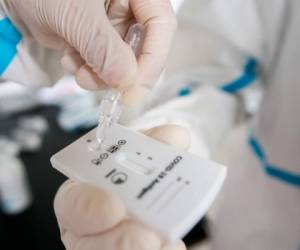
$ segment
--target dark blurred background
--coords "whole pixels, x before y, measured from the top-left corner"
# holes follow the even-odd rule
[[[1,246],[7,246],[11,250],[29,249],[34,250],[59,250],[64,248],[60,240],[59,230],[56,221],[53,208],[53,201],[56,193],[60,185],[64,182],[66,178],[52,167],[49,160],[52,155],[78,138],[88,131],[88,129],[78,129],[72,132],[67,132],[62,129],[57,122],[57,117],[61,108],[49,105],[38,105],[31,109],[0,118],[0,136],[5,136],[10,135],[17,125],[20,118],[39,116],[45,118],[48,124],[48,128],[43,138],[43,142],[40,148],[34,152],[27,152],[21,151],[18,157],[20,158],[24,165],[28,176],[30,189],[33,195],[33,204],[26,210],[14,215],[7,215],[0,211],[0,224]],[[189,245],[200,242],[208,237],[208,224],[205,218],[199,223],[185,239],[185,242]]]
[[[26,168],[30,185],[33,195],[33,204],[25,211],[17,215],[6,215],[0,212],[0,225],[1,245],[8,246],[10,250],[19,249],[53,249],[65,249],[60,241],[59,233],[53,209],[53,200],[56,192],[59,187],[64,181],[65,177],[52,168],[49,160],[51,156],[59,150],[73,141],[80,136],[83,132],[72,134],[64,132],[59,128],[56,122],[56,115],[59,108],[42,106],[30,111],[14,115],[8,118],[4,118],[0,120],[0,134],[6,134],[16,125],[16,121],[21,117],[35,115],[41,115],[46,118],[49,124],[49,129],[44,138],[41,148],[36,153],[29,153],[21,152],[20,157]]]

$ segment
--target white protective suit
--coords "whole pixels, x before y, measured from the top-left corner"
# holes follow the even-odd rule
[[[297,12],[300,8],[300,2],[296,0],[277,0],[273,1],[249,0],[215,0],[194,2],[189,9],[183,10],[181,25],[170,64],[177,58],[185,62],[172,69],[186,71],[158,88],[153,93],[154,101],[146,107],[150,107],[155,103],[160,105],[147,112],[134,123],[138,127],[152,126],[163,123],[176,123],[188,127],[192,133],[192,151],[207,156],[217,150],[216,146],[226,138],[225,136],[240,117],[243,97],[247,99],[247,90],[255,87],[259,82],[263,86],[264,94],[260,109],[255,120],[255,125],[248,129],[243,127],[233,132],[218,154],[218,159],[228,166],[229,174],[222,196],[218,203],[212,246],[212,250],[300,250],[300,112],[300,86],[298,77],[300,66],[298,59],[300,55],[298,47],[300,39],[300,18]],[[184,97],[170,98],[176,92]],[[187,84],[182,89],[179,84]],[[169,99],[162,104],[162,99]],[[205,82],[212,86],[206,86]],[[240,68],[240,72],[235,70]]]
[[[175,68],[176,75],[158,84],[149,97],[141,107],[139,117],[129,124],[135,128],[147,128],[162,124],[175,123],[189,128],[192,135],[191,151],[206,157],[210,156],[238,120],[241,109],[241,97],[251,88],[260,81],[264,87],[264,96],[255,126],[249,131],[239,131],[239,136],[234,137],[225,144],[229,150],[224,150],[222,160],[229,168],[229,177],[223,193],[223,199],[220,203],[214,234],[213,249],[232,250],[244,249],[267,250],[298,250],[300,246],[300,117],[296,109],[300,106],[300,86],[297,81],[299,51],[297,47],[300,37],[300,31],[297,26],[300,21],[297,11],[300,7],[300,2],[296,0],[219,0],[199,1],[186,18],[187,22],[180,31],[177,45],[175,44],[173,56],[184,63],[185,67]],[[21,38],[16,31],[11,41],[15,43],[14,50],[19,54],[9,66],[4,65],[5,60],[0,61],[0,73],[3,78],[36,85],[42,82],[50,83],[59,77],[54,61],[57,56],[51,53],[54,58],[41,56],[50,53],[31,45],[35,41],[25,40],[19,44]],[[0,48],[3,43],[2,26],[0,19]],[[191,27],[195,22],[200,25],[195,27]],[[174,75],[171,70],[166,76]],[[11,53],[4,57],[9,60]]]

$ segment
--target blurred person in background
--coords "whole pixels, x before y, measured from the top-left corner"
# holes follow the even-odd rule
[[[128,125],[134,128],[152,128],[146,133],[164,142],[183,147],[203,157],[210,157],[235,124],[241,113],[241,96],[258,81],[264,86],[264,96],[254,127],[250,132],[246,129],[240,131],[225,145],[222,160],[229,168],[229,177],[215,219],[216,226],[213,232],[212,249],[278,249],[297,250],[300,245],[300,169],[300,117],[298,113],[300,89],[298,82],[298,51],[297,46],[300,35],[298,27],[300,19],[297,13],[300,3],[295,0],[257,1],[226,0],[199,1],[200,8],[192,10],[199,18],[195,19],[204,29],[194,29],[185,40],[186,44],[197,42],[198,46],[185,46],[175,50],[181,60],[188,59],[198,73],[191,77],[191,73],[182,68],[181,80],[165,81],[154,88],[145,102],[140,105],[140,114]],[[95,1],[30,1],[16,1],[1,1],[4,14],[8,15],[21,32],[17,32],[9,19],[5,19],[10,25],[8,34],[15,34],[8,39],[19,55],[2,57],[9,61],[14,58],[11,64],[1,62],[3,78],[31,84],[55,82],[60,71],[58,64],[51,64],[60,57],[54,53],[38,52],[37,40],[50,49],[63,49],[65,54],[62,60],[64,67],[76,75],[78,83],[89,90],[120,86],[126,88],[125,101],[134,102],[145,94],[161,73],[176,25],[168,1],[129,1]],[[158,236],[129,218],[123,205],[116,197],[102,190],[69,181],[60,188],[55,201],[55,208],[63,241],[67,249],[96,249],[100,247],[105,250],[130,249],[169,249]],[[121,40],[133,20],[146,24],[147,35],[140,58],[137,63],[129,47]],[[180,127],[165,124],[175,124],[188,128],[190,135]],[[180,243],[177,249],[185,249]]]

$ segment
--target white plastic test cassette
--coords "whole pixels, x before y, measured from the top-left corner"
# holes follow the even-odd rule
[[[101,187],[117,194],[122,198],[129,211],[136,219],[150,227],[171,243],[175,243],[185,235],[201,218],[205,214],[215,198],[223,183],[226,175],[226,168],[216,163],[201,159],[196,156],[157,141],[142,134],[130,130],[120,125],[114,125],[107,131],[105,144],[100,150],[93,146],[96,140],[96,128],[59,152],[51,158],[52,165],[66,176],[72,179]]]

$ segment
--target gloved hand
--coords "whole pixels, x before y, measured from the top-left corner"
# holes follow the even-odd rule
[[[12,16],[24,23],[34,37],[44,45],[53,49],[64,50],[65,56],[61,59],[64,67],[76,75],[77,82],[83,87],[89,89],[102,89],[108,87],[119,87],[124,88],[130,85],[136,85],[128,93],[129,100],[137,94],[145,93],[157,80],[164,66],[166,59],[176,27],[176,19],[169,0],[75,0],[4,0]],[[130,26],[137,22],[143,24],[146,29],[145,39],[140,56],[137,62],[134,54],[131,49],[123,40]]]
[[[57,218],[61,233],[62,240],[67,250],[75,249],[80,250],[94,250],[98,249],[105,250],[182,250],[186,249],[182,241],[175,247],[167,246],[160,238],[160,237],[142,225],[130,218],[122,202],[114,195],[106,191],[90,186],[70,181],[67,181],[59,190],[54,203]],[[145,134],[161,141],[167,143],[183,148],[187,148],[189,144],[189,135],[185,129],[173,125],[169,125],[148,130]]]

